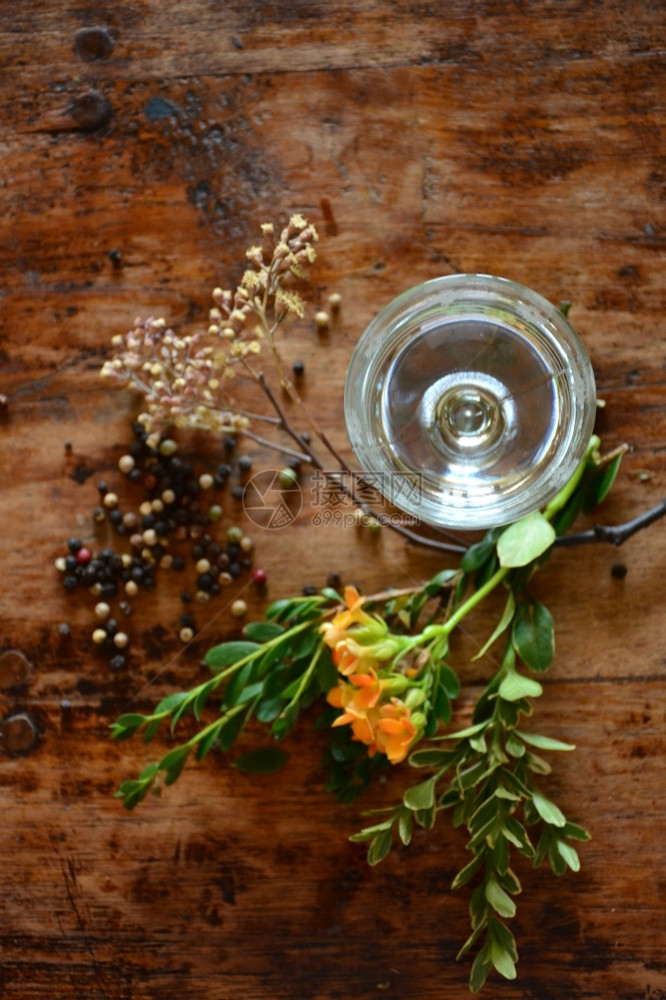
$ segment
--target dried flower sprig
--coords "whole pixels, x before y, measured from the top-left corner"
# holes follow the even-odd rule
[[[305,305],[298,293],[287,286],[289,280],[306,278],[306,266],[316,259],[317,230],[300,215],[293,215],[276,240],[272,223],[262,225],[263,243],[250,248],[246,255],[250,264],[235,292],[217,287],[212,294],[214,305],[209,314],[209,326],[205,332],[179,336],[169,329],[164,319],[137,319],[129,334],[115,336],[112,341],[113,357],[105,362],[101,370],[102,377],[134,390],[144,397],[145,410],[138,418],[155,443],[167,427],[204,429],[220,434],[247,431],[251,418],[236,406],[229,390],[229,383],[241,366],[245,374],[259,383],[260,377],[249,362],[251,358],[260,353],[263,340],[267,340],[275,364],[274,333],[288,315],[303,317]]]

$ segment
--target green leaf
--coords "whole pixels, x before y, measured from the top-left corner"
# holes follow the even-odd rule
[[[279,716],[286,704],[283,698],[277,696],[272,698],[263,698],[257,705],[254,713],[256,718],[259,722],[266,723],[272,722]]]
[[[437,595],[441,590],[452,582],[457,577],[457,570],[446,569],[439,572],[424,585],[423,592],[431,597]]]
[[[520,602],[517,608],[512,629],[512,643],[516,652],[527,666],[534,671],[543,672],[550,666],[554,653],[554,622],[551,614],[545,606],[532,597]]]
[[[240,712],[232,716],[228,717],[219,730],[219,736],[220,750],[225,753],[228,752],[235,741],[242,731],[244,724],[244,714]]]
[[[160,769],[166,772],[164,781],[165,785],[172,785],[179,777],[184,767],[189,755],[190,748],[185,745],[177,748],[165,756],[160,762]]]
[[[246,685],[250,682],[253,674],[256,662],[250,661],[238,670],[230,679],[225,688],[224,693],[223,704],[225,708],[230,708],[240,702]]]
[[[381,832],[371,841],[367,855],[367,860],[369,865],[373,866],[381,862],[387,856],[391,849],[392,845],[392,833],[390,829]]]
[[[266,619],[274,619],[277,621],[284,620],[290,617],[293,612],[298,606],[298,602],[292,599],[281,599],[269,605],[265,612]]]
[[[171,714],[183,704],[190,696],[190,692],[186,691],[179,691],[169,695],[160,701],[154,711],[153,715]]]
[[[217,740],[218,739],[221,727],[217,727],[212,729],[196,744],[195,757],[197,761],[202,761],[212,748]]]
[[[590,833],[582,827],[576,824],[569,822],[568,821],[562,829],[562,835],[580,842],[588,842],[591,838]]]
[[[436,808],[434,804],[431,807],[417,810],[414,813],[414,819],[421,828],[428,831],[434,827],[436,818]]]
[[[289,758],[289,754],[281,748],[268,746],[251,751],[241,756],[232,763],[234,767],[246,773],[257,774],[271,774],[281,769],[286,763]]]
[[[402,843],[406,846],[410,844],[412,836],[412,812],[406,809],[401,809],[398,819],[398,832]]]
[[[490,637],[480,650],[471,660],[475,661],[483,657],[489,649],[499,637],[509,626],[513,618],[515,611],[515,599],[513,594],[510,590],[507,599],[503,613],[495,629]]]
[[[462,739],[476,734],[487,728],[490,723],[487,721],[483,721],[452,733],[444,735],[446,739]]]
[[[499,944],[506,953],[512,958],[514,962],[518,962],[518,954],[515,939],[509,928],[499,920],[491,916],[488,922],[488,928],[492,940]]]
[[[337,669],[330,654],[330,650],[326,649],[318,659],[315,672],[316,679],[320,689],[323,692],[327,692],[336,687],[339,677]]]
[[[530,752],[525,755],[525,761],[529,769],[534,773],[542,775],[547,775],[551,773],[552,769],[550,764],[542,758],[535,754]]]
[[[557,805],[556,805],[540,793],[535,791],[532,797],[532,801],[541,818],[550,825],[558,827],[564,827],[566,823],[566,818]]]
[[[441,775],[437,774],[429,779],[408,789],[404,794],[403,801],[407,809],[414,811],[430,809],[433,805],[436,785],[438,779]]]
[[[123,807],[129,811],[136,807],[146,796],[151,786],[151,782],[144,783],[140,781],[132,780],[122,783],[114,797],[123,798]]]
[[[476,956],[471,969],[469,981],[469,989],[471,993],[475,994],[479,992],[483,986],[486,980],[492,966],[492,962],[488,955],[489,948],[485,946]]]
[[[462,570],[466,573],[471,573],[479,569],[488,558],[493,554],[498,533],[498,529],[492,529],[478,542],[469,547],[462,557],[460,565]]]
[[[542,687],[536,680],[513,673],[507,673],[500,685],[498,691],[500,697],[511,703],[523,698],[538,697],[544,692]]]
[[[363,829],[357,833],[350,836],[349,839],[351,842],[358,843],[373,839],[379,833],[387,830],[391,830],[394,822],[394,817],[392,816],[382,822]]]
[[[526,743],[539,749],[545,750],[562,751],[571,751],[575,750],[575,745],[567,743],[548,737],[516,730],[514,734]]]
[[[321,639],[320,635],[317,628],[310,628],[302,631],[295,636],[291,644],[291,653],[295,659],[306,658],[310,658]]]
[[[262,643],[284,633],[284,627],[274,622],[253,622],[247,624],[243,629],[243,634],[247,639],[255,642]]]
[[[202,684],[195,698],[192,707],[193,713],[197,721],[199,721],[204,707],[211,690],[208,684]]]
[[[409,763],[415,767],[426,767],[445,768],[449,766],[457,756],[458,750],[442,750],[435,748],[425,748],[427,749],[415,750],[409,757]]]
[[[455,877],[451,885],[451,889],[456,889],[461,887],[471,880],[471,879],[481,866],[484,860],[485,856],[483,851],[474,856],[471,861],[460,870]]]
[[[515,979],[517,974],[514,961],[511,956],[498,942],[494,941],[491,946],[491,953],[492,963],[495,969],[505,978],[511,980]]]
[[[492,851],[495,869],[498,874],[504,876],[509,870],[510,859],[509,842],[501,830],[500,833],[496,838]],[[501,883],[507,891],[511,891],[510,886]]]
[[[534,511],[509,526],[500,536],[497,542],[497,552],[501,567],[514,568],[525,566],[541,555],[554,543],[556,535],[555,531],[549,521],[538,511]]]
[[[498,881],[504,890],[512,895],[517,895],[522,891],[522,887],[518,878],[512,870],[507,865],[502,872],[497,871],[498,877]],[[499,839],[506,842],[504,837]]]
[[[572,871],[577,872],[580,870],[580,862],[578,854],[574,847],[568,844],[564,841],[558,838],[557,843],[557,849],[561,857]]]
[[[503,836],[511,843],[526,857],[533,858],[535,853],[534,848],[525,829],[519,821],[512,817],[506,816],[504,822],[502,832]]]
[[[487,901],[500,916],[507,918],[515,916],[516,910],[516,906],[514,902],[508,894],[499,884],[492,874],[485,883],[485,896]]]
[[[459,678],[453,669],[447,663],[443,662],[439,666],[439,684],[446,694],[448,698],[453,699],[457,698],[460,693],[461,686]]]
[[[118,727],[124,730],[130,730],[130,735],[135,732],[137,728],[146,722],[146,716],[136,713],[127,713],[118,718],[113,725],[113,727]]]
[[[600,467],[597,471],[592,482],[586,491],[583,503],[583,510],[587,513],[604,500],[612,487],[618,473],[624,453],[620,453],[610,462]]]
[[[261,645],[255,642],[240,640],[229,641],[211,648],[204,657],[205,664],[215,673],[244,659],[261,650]]]
[[[143,732],[142,737],[143,742],[146,744],[151,741],[156,734],[160,727],[162,720],[158,718],[152,720]]]

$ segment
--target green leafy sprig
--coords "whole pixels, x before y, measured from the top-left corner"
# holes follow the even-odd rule
[[[318,702],[329,701],[316,724],[331,736],[325,758],[329,772],[328,787],[344,802],[353,800],[388,758],[344,723],[353,720],[330,694],[338,688],[349,695],[349,682],[361,684],[357,676],[345,677],[338,645],[359,664],[367,657],[365,678],[413,732],[408,760],[413,767],[434,772],[405,791],[400,803],[373,815],[375,820],[350,839],[368,843],[367,856],[371,866],[383,861],[396,841],[407,847],[415,826],[430,831],[443,811],[450,810],[452,826],[466,828],[471,859],[456,876],[451,887],[473,886],[470,898],[471,933],[458,956],[477,948],[470,975],[470,991],[479,991],[492,968],[508,979],[516,976],[517,947],[507,922],[514,916],[521,885],[510,865],[515,852],[539,866],[546,857],[555,874],[580,868],[573,842],[588,840],[586,829],[569,821],[538,783],[551,767],[536,751],[572,751],[574,746],[523,728],[544,688],[536,677],[549,668],[555,651],[552,614],[531,592],[531,576],[547,562],[557,536],[567,530],[581,511],[589,511],[606,496],[618,471],[622,452],[601,457],[596,436],[574,476],[548,506],[507,527],[492,530],[466,551],[457,570],[443,570],[420,588],[362,598],[354,591],[344,599],[328,587],[317,595],[277,601],[266,610],[266,620],[245,626],[243,638],[212,647],[204,659],[213,676],[190,690],[169,695],[148,715],[125,713],[111,728],[118,741],[140,733],[148,743],[167,719],[172,733],[183,718],[191,715],[201,728],[132,780],[124,781],[117,793],[128,810],[137,805],[162,776],[166,786],[176,781],[191,754],[200,761],[214,748],[227,754],[253,718],[278,742],[292,730],[302,710]],[[502,638],[505,645],[499,668],[476,701],[470,727],[447,734],[461,681],[449,660],[450,633],[500,585],[507,594],[496,628],[474,659],[482,657]],[[269,745],[237,758],[233,763],[242,770],[267,773],[278,768],[287,757],[281,748]],[[218,714],[204,724],[203,715],[215,700]]]

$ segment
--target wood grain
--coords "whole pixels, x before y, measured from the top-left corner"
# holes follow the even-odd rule
[[[322,789],[321,738],[306,719],[290,744],[291,760],[277,776],[249,779],[211,758],[129,816],[111,795],[121,779],[135,774],[163,747],[110,743],[107,726],[129,706],[147,710],[165,693],[201,677],[200,658],[211,643],[239,632],[226,595],[196,612],[199,635],[186,651],[177,636],[182,582],[166,572],[128,620],[132,652],[127,673],[113,674],[90,640],[92,598],[65,594],[52,563],[72,534],[100,548],[112,538],[90,523],[100,478],[118,486],[123,504],[137,500],[115,468],[131,437],[132,400],[103,386],[97,375],[114,333],[127,331],[136,315],[162,315],[182,331],[205,322],[212,287],[237,282],[260,222],[300,211],[317,223],[322,237],[309,295],[313,309],[342,294],[341,316],[326,336],[306,322],[292,326],[281,341],[285,361],[305,360],[304,398],[347,456],[340,392],[351,350],[370,318],[398,292],[437,274],[476,271],[508,276],[572,307],[571,317],[589,349],[606,407],[598,420],[606,444],[632,447],[602,517],[610,523],[628,519],[663,498],[666,427],[664,297],[665,183],[663,5],[635,0],[425,3],[414,0],[322,0],[83,4],[1,1],[0,64],[3,104],[0,132],[0,391],[9,401],[0,419],[4,476],[0,499],[0,729],[1,885],[0,997],[9,1000],[155,1000],[161,998],[332,1000],[347,997],[463,1000],[469,969],[453,960],[467,930],[467,897],[448,888],[464,857],[464,837],[443,824],[372,871],[348,836],[363,824],[359,809],[340,806]],[[516,983],[492,979],[484,995],[511,1000],[658,1000],[666,997],[663,834],[666,748],[662,525],[657,524],[618,551],[599,546],[575,554],[558,550],[538,586],[557,623],[557,654],[538,713],[542,730],[579,746],[558,763],[547,789],[571,817],[592,829],[579,875],[561,878],[520,868],[524,887],[515,924],[521,959]],[[266,595],[246,589],[250,612],[337,572],[368,590],[424,578],[452,559],[410,547],[393,534],[370,539],[349,528],[314,527],[308,495],[301,516],[288,531],[254,530],[256,560],[270,575]],[[464,720],[493,663],[468,661],[493,626],[492,605],[455,639],[464,686],[457,717]],[[371,792],[369,807],[394,803],[407,778],[397,772]],[[206,465],[224,460],[221,445],[192,437],[182,447]],[[244,517],[227,491],[223,527]],[[255,469],[276,460],[252,446]],[[628,568],[623,580],[610,575],[618,561]]]

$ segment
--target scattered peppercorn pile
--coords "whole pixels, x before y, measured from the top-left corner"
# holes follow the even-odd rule
[[[121,623],[132,614],[134,600],[143,592],[153,588],[160,569],[185,574],[187,582],[180,594],[183,605],[204,604],[245,573],[251,572],[251,582],[259,588],[266,584],[266,573],[260,569],[251,570],[253,542],[238,526],[229,526],[223,535],[219,528],[224,514],[215,494],[225,489],[233,475],[247,473],[251,467],[250,456],[242,455],[233,463],[222,463],[212,472],[197,473],[191,463],[180,458],[176,441],[164,437],[156,448],[149,446],[141,423],[133,424],[134,439],[118,463],[119,472],[131,483],[139,484],[144,496],[137,509],[125,509],[119,495],[105,482],[98,482],[99,503],[92,512],[93,524],[110,524],[119,548],[107,546],[98,551],[78,537],[67,540],[66,553],[55,560],[66,591],[85,589],[96,599],[94,610],[96,625],[92,632],[93,643],[107,658],[111,671],[126,670],[131,638]],[[196,630],[194,613],[185,610],[180,616],[178,628],[182,643],[192,641]],[[244,600],[235,600],[230,612],[241,618],[247,609]],[[242,500],[244,485],[237,483],[231,487],[232,498]],[[225,449],[231,456],[236,442],[231,438],[225,441]],[[68,629],[61,625],[61,635]]]

